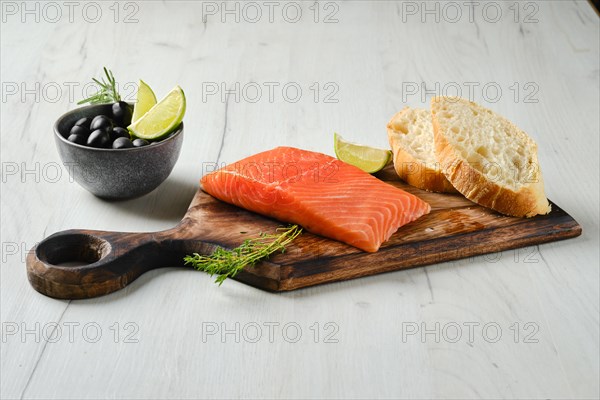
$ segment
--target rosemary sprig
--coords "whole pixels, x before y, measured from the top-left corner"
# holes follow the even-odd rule
[[[185,265],[191,264],[196,270],[203,271],[211,275],[219,275],[214,283],[222,284],[227,278],[236,276],[238,272],[248,266],[253,266],[259,261],[268,257],[272,254],[278,251],[284,252],[286,246],[302,233],[302,229],[297,225],[292,225],[287,227],[278,228],[275,234],[271,234],[261,233],[259,237],[245,240],[242,245],[230,251],[219,246],[209,257],[195,253],[193,255],[184,257]]]
[[[106,82],[104,77],[100,77],[101,81],[95,78],[91,79],[99,86],[99,90],[93,95],[87,98],[82,100],[77,103],[79,105],[86,103],[94,104],[113,103],[120,101],[121,97],[116,87],[116,82],[113,73],[105,67],[103,69],[106,76]]]

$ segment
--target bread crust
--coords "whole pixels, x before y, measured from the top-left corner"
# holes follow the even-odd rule
[[[429,167],[404,149],[399,139],[399,135],[404,134],[393,129],[393,122],[410,109],[406,107],[393,116],[387,125],[388,140],[393,152],[393,160],[394,168],[400,178],[409,184],[420,189],[433,192],[453,193],[457,193],[457,191],[448,180],[439,167],[437,170]]]
[[[455,188],[468,199],[478,204],[495,210],[503,214],[519,217],[532,217],[539,214],[546,214],[550,212],[551,208],[545,196],[543,180],[541,172],[537,174],[537,181],[522,187],[518,192],[502,186],[490,180],[482,173],[469,164],[450,143],[442,130],[434,108],[435,98],[431,102],[431,109],[434,134],[434,143],[436,158],[440,162],[442,171]],[[537,164],[537,154],[535,154],[535,161]]]

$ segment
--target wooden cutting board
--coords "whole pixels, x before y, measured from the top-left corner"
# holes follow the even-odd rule
[[[432,206],[431,213],[401,228],[375,253],[367,253],[339,242],[305,232],[282,254],[273,255],[269,260],[241,272],[235,279],[258,288],[274,291],[287,291],[329,282],[351,279],[375,274],[431,264],[575,237],[581,235],[581,227],[571,216],[554,204],[549,215],[525,219],[504,216],[475,204],[458,195],[436,194],[419,190],[399,181],[392,168],[387,168],[378,174],[379,178],[420,197]],[[29,252],[26,263],[29,281],[36,290],[51,297],[69,299],[88,298],[107,294],[124,287],[146,271],[162,267],[183,266],[183,257],[194,252],[208,254],[218,246],[234,248],[248,238],[256,237],[260,232],[271,232],[284,224],[219,201],[199,189],[182,221],[173,229],[152,233],[130,233],[77,230],[59,232],[41,242]],[[85,265],[73,266],[74,262]]]

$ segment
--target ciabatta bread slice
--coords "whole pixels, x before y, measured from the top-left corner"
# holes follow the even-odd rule
[[[537,145],[528,135],[506,119],[490,110],[464,99],[455,97],[434,97],[431,102],[431,108],[436,157],[446,177],[459,192],[472,201],[507,215],[522,217],[529,217],[550,212],[550,206],[544,192],[544,185],[537,155]]]
[[[441,171],[439,163],[435,160],[433,131],[431,119],[431,113],[427,110],[406,107],[394,115],[387,125],[387,130],[389,142],[392,149],[394,166],[399,177],[411,185],[428,191],[439,192],[456,193],[456,191]]]

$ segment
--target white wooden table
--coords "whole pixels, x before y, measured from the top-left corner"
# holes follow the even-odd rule
[[[1,154],[2,160],[1,223],[1,398],[104,398],[599,398],[599,119],[599,17],[587,1],[484,2],[471,8],[459,3],[380,1],[236,3],[178,1],[63,3],[5,1],[1,5]],[[230,280],[219,289],[207,275],[187,269],[164,269],[148,273],[120,292],[87,301],[58,301],[35,292],[27,282],[24,260],[28,248],[55,231],[74,228],[126,231],[152,231],[172,227],[183,215],[207,163],[226,163],[281,144],[332,153],[332,135],[336,130],[348,139],[386,147],[385,123],[404,104],[426,107],[432,95],[458,92],[507,116],[537,139],[548,197],[574,216],[583,227],[583,236],[568,241],[279,294],[267,293]],[[188,97],[185,144],[174,172],[157,190],[139,199],[113,203],[99,200],[70,180],[52,141],[52,125],[60,114],[75,107],[92,76],[98,76],[104,64],[113,70],[126,98],[132,99],[138,77],[146,80],[160,96],[179,83]]]

